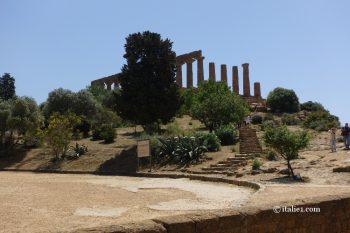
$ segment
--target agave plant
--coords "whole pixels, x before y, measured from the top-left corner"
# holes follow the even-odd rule
[[[202,157],[203,157],[205,152],[208,151],[206,147],[200,143],[203,141],[196,137],[173,137],[175,138],[162,139],[160,138],[159,140],[162,144],[159,155],[167,161],[176,163],[185,164],[198,161]]]

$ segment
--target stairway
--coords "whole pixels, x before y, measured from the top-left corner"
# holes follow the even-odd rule
[[[245,127],[243,127],[239,129],[240,152],[242,154],[255,154],[262,153],[262,148],[260,144],[256,134],[256,130],[251,128]]]
[[[195,173],[208,174],[219,174],[234,175],[238,167],[243,166],[247,164],[247,160],[252,158],[252,156],[251,155],[241,154],[237,154],[233,157],[229,157],[225,160],[221,161],[215,164],[211,164],[210,167],[206,167],[202,168],[202,172],[197,172]]]

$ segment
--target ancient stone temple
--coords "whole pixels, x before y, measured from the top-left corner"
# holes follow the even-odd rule
[[[200,50],[180,55],[176,57],[176,66],[177,70],[176,75],[176,82],[180,88],[194,88],[193,62],[197,62],[197,72],[196,76],[197,80],[197,85],[205,80],[204,75],[204,56],[202,56],[202,52],[203,51]],[[243,94],[240,95],[239,80],[239,73],[238,66],[232,66],[232,89],[233,93],[239,95],[250,105],[253,110],[262,111],[266,109],[265,104],[266,101],[261,97],[261,86],[259,82],[254,82],[253,87],[254,92],[252,96],[251,89],[249,71],[249,63],[242,63],[243,75]],[[110,90],[119,86],[119,74],[115,74],[110,76],[95,80],[91,82],[91,85],[99,85],[104,87],[108,90]],[[227,68],[226,64],[221,64],[220,69],[220,81],[225,82],[229,85],[228,80]],[[209,62],[209,74],[207,79],[210,80],[216,81],[215,62]],[[184,85],[183,80],[183,71],[182,67],[186,64],[186,74],[185,81],[186,85]]]

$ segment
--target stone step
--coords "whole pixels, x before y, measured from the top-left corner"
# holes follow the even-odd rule
[[[231,164],[218,163],[216,164],[211,164],[210,167],[213,168],[218,168],[216,167],[223,168],[227,168],[231,167]]]
[[[204,170],[202,171],[223,171],[229,169],[226,167],[205,167],[200,169]]]
[[[248,159],[252,157],[254,155],[247,153],[248,154],[242,153],[240,154],[236,154],[235,157],[238,158],[248,158]]]

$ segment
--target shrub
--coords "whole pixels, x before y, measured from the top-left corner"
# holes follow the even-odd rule
[[[270,150],[269,150],[266,155],[266,159],[270,161],[275,161],[276,159],[276,153],[274,151]]]
[[[300,104],[301,110],[312,112],[322,111],[326,111],[326,110],[323,106],[323,105],[317,102],[308,101],[304,103]]]
[[[274,115],[271,113],[266,113],[263,119],[263,121],[273,121],[274,119]]]
[[[258,159],[254,159],[253,162],[252,166],[252,170],[259,170],[262,164]]]
[[[182,130],[177,122],[173,122],[169,124],[166,127],[165,131],[165,135],[170,136],[180,136],[184,134],[184,131]]]
[[[306,118],[303,123],[303,126],[306,128],[313,129],[319,131],[326,131],[331,128],[333,127],[337,128],[341,125],[340,124],[338,117],[332,115],[327,111],[316,111],[318,112],[313,112],[309,115]]]
[[[261,125],[260,128],[261,126],[261,130],[265,131],[266,129],[272,127],[276,126],[275,122],[271,120],[266,120],[268,121],[264,121]]]
[[[288,125],[298,125],[299,123],[299,119],[295,117],[295,116],[291,114],[285,114],[287,113],[283,114],[281,119],[283,124]]]
[[[114,127],[113,129],[112,125],[103,125],[101,131],[100,135],[101,137],[104,141],[104,143],[110,143],[114,142],[115,136],[116,138],[116,133]]]
[[[196,135],[201,143],[201,145],[204,145],[208,150],[208,151],[212,152],[219,151],[221,143],[219,139],[216,135],[212,133],[207,133],[209,134],[198,134]]]
[[[204,156],[204,154],[207,150],[206,146],[201,145],[201,139],[194,137],[175,137],[173,138],[163,139],[159,138],[161,145],[159,155],[163,160],[176,163],[185,164],[192,163],[197,161]]]
[[[79,124],[75,126],[73,130],[74,132],[78,131],[82,133],[83,137],[85,138],[89,137],[89,133],[91,129],[91,125],[89,121],[84,118],[82,118],[81,122]]]
[[[31,131],[26,133],[23,138],[24,146],[27,148],[36,148],[41,146],[43,142],[44,137],[43,132],[42,130],[38,129],[34,130],[36,131]]]
[[[236,137],[237,133],[235,129],[235,128],[230,125],[220,126],[216,131],[215,129],[215,134],[219,139],[221,141],[221,145],[231,145],[235,143],[236,141]]]
[[[257,115],[253,115],[252,118],[252,124],[261,124],[263,121],[263,117],[261,115],[255,114]]]
[[[267,98],[267,105],[271,110],[272,112],[279,113],[294,113],[299,111],[300,107],[298,98],[294,91],[292,90],[281,88],[279,87],[270,92]]]
[[[49,145],[52,149],[56,160],[65,155],[68,149],[69,144],[71,139],[71,133],[74,126],[80,122],[80,119],[75,114],[63,115],[55,113],[50,117],[48,127],[45,131],[45,136]]]
[[[102,136],[101,135],[102,131],[102,127],[100,126],[94,126],[92,132],[92,140],[102,140]]]

